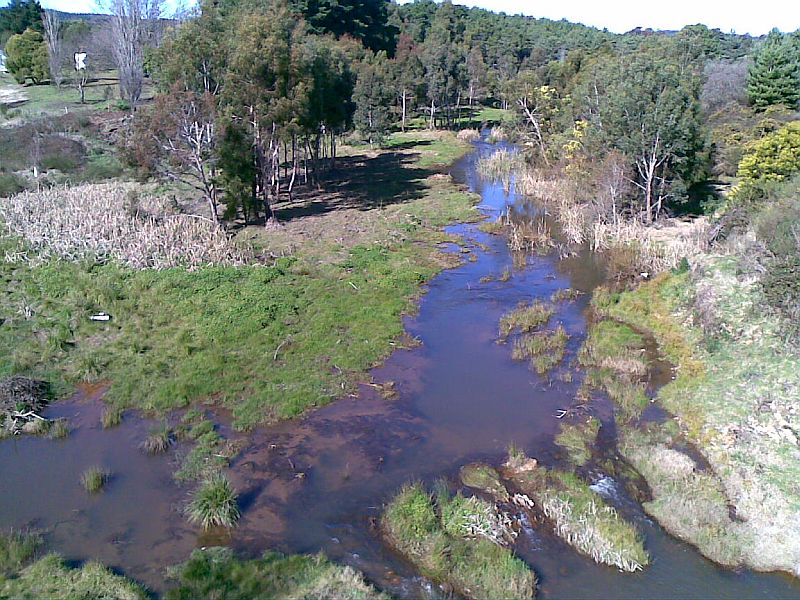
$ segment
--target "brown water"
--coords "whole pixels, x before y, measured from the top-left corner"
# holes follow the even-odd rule
[[[537,376],[523,363],[512,362],[508,345],[496,344],[499,317],[522,300],[547,299],[557,288],[572,287],[588,293],[574,303],[560,305],[556,318],[572,336],[562,371],[568,368],[585,335],[588,294],[602,279],[603,267],[590,253],[562,261],[552,256],[532,258],[506,282],[478,283],[482,276],[499,274],[513,262],[503,240],[481,233],[472,224],[451,228],[467,239],[478,260],[442,274],[432,281],[416,316],[406,320],[407,331],[424,343],[419,348],[397,351],[374,375],[376,381],[395,381],[400,399],[384,401],[372,387],[364,386],[358,398],[343,399],[300,420],[258,430],[231,466],[231,476],[241,495],[242,521],[231,537],[199,535],[179,514],[187,493],[172,482],[173,459],[143,456],[136,448],[150,424],[130,417],[115,430],[100,430],[98,401],[90,397],[57,406],[53,413],[74,415],[79,429],[64,443],[30,438],[0,442],[0,528],[30,524],[46,529],[51,547],[78,561],[96,557],[159,590],[165,589],[163,566],[183,560],[194,546],[227,543],[248,557],[270,548],[287,552],[326,552],[332,559],[355,566],[380,586],[399,596],[415,597],[435,594],[435,590],[382,544],[373,527],[385,502],[407,481],[454,477],[460,466],[475,459],[499,463],[512,441],[546,464],[560,460],[552,440],[559,427],[557,411],[570,407],[581,378],[577,374],[572,383]],[[526,530],[515,548],[540,576],[541,598],[800,598],[800,583],[785,576],[726,571],[705,560],[694,549],[665,535],[613,481],[600,472],[590,473],[599,490],[642,527],[654,563],[640,574],[623,574],[577,555],[543,528]],[[476,157],[493,149],[480,142],[475,153],[459,163],[453,175],[481,194],[484,211],[496,216],[517,198],[497,185],[481,182],[475,172]],[[88,498],[77,482],[81,471],[98,463],[117,473],[104,494]],[[610,419],[610,406],[601,400],[592,408],[602,420]],[[663,364],[654,372],[653,386],[670,374]]]

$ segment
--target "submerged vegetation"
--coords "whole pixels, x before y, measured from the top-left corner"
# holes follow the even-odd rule
[[[417,483],[404,488],[387,506],[381,521],[381,528],[387,541],[425,574],[438,582],[448,584],[459,593],[471,598],[533,598],[535,594],[536,578],[529,568],[504,545],[507,535],[507,526],[502,516],[494,506],[482,500],[460,496],[450,497],[446,490],[440,490],[434,497]]]

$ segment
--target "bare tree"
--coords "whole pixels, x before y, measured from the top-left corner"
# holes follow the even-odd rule
[[[134,110],[141,96],[144,77],[144,47],[156,41],[153,27],[157,25],[162,12],[163,0],[108,0],[103,8],[110,12],[112,23],[112,47],[118,70],[121,96]]]
[[[63,82],[63,74],[62,70],[64,57],[63,53],[62,32],[62,22],[58,13],[53,10],[43,10],[42,18],[48,51],[48,58],[51,82],[55,83],[56,87],[60,88]]]

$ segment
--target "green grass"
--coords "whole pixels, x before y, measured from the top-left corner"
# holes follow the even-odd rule
[[[797,514],[800,509],[800,465],[795,432],[800,425],[793,406],[800,393],[800,374],[797,351],[785,342],[785,325],[763,306],[758,280],[749,275],[748,259],[731,254],[723,257],[701,257],[692,269],[663,275],[629,293],[601,298],[597,305],[606,313],[653,334],[662,352],[677,366],[677,378],[659,391],[657,400],[678,418],[683,434],[702,453],[712,469],[691,474],[663,472],[660,463],[650,464],[657,451],[674,458],[677,450],[633,437],[630,448],[644,448],[635,455],[649,484],[657,488],[662,480],[667,492],[651,510],[658,511],[665,523],[713,559],[728,564],[739,562],[754,569],[795,571],[800,532]],[[732,529],[725,520],[727,502],[732,504],[741,520]],[[680,513],[675,505],[689,507]]]
[[[50,422],[47,434],[50,439],[64,439],[68,437],[71,430],[68,421],[65,419],[61,418]]]
[[[145,600],[149,597],[141,587],[127,579],[112,572],[107,568],[96,562],[89,562],[78,568],[70,568],[58,555],[50,554],[22,569],[12,577],[5,580],[0,579],[0,597],[31,600],[43,598],[51,600],[100,599],[129,600]]]
[[[118,407],[110,406],[103,410],[101,418],[102,428],[107,429],[116,427],[121,424],[123,415],[123,410]]]
[[[596,493],[580,478],[570,472],[551,470],[541,467],[523,472],[514,468],[513,464],[521,464],[520,457],[510,458],[505,468],[509,477],[518,488],[532,499],[552,522],[557,535],[580,552],[592,558],[596,562],[616,567],[624,571],[633,572],[641,569],[649,563],[649,556],[644,547],[642,535],[634,526],[621,518],[613,507],[606,505],[602,498]]]
[[[172,432],[168,424],[165,423],[152,429],[140,446],[144,452],[151,455],[164,453],[168,450],[172,443]]]
[[[560,363],[564,357],[569,336],[561,324],[554,330],[524,334],[515,339],[511,356],[515,360],[529,360],[532,368],[541,375],[548,372]]]
[[[459,495],[452,499],[441,489],[435,499],[418,484],[405,487],[386,508],[381,523],[382,530],[388,542],[426,575],[438,582],[450,584],[455,591],[469,598],[534,598],[536,579],[532,571],[507,548],[482,536],[472,537],[470,524],[476,523],[490,531],[498,517],[489,503],[475,499],[467,499]]]
[[[364,578],[350,567],[335,565],[321,555],[311,556],[284,556],[268,552],[261,558],[253,560],[237,560],[228,548],[213,547],[193,551],[187,562],[169,571],[177,585],[165,593],[165,600],[223,599],[229,600],[271,599],[302,600],[330,598],[340,600],[387,600],[386,596],[365,583]]]
[[[200,525],[206,530],[216,527],[222,527],[231,528],[235,526],[240,516],[237,500],[238,495],[226,477],[219,473],[215,473],[201,482],[200,486],[195,492],[187,508],[187,516],[190,522]]]
[[[101,467],[91,467],[82,473],[80,480],[82,485],[88,494],[96,494],[103,490],[111,475],[109,471]]]
[[[499,334],[501,339],[506,339],[512,332],[526,333],[534,330],[548,322],[554,313],[554,309],[537,300],[529,304],[524,302],[520,303],[518,307],[506,314],[501,318],[499,328]]]
[[[112,264],[49,262],[33,267],[20,263],[2,262],[0,274],[8,292],[0,300],[0,376],[12,373],[34,373],[59,385],[104,379],[112,383],[105,399],[116,407],[161,412],[204,401],[230,408],[238,429],[292,417],[354,391],[369,369],[384,360],[403,331],[401,316],[412,311],[421,286],[454,261],[436,246],[449,238],[439,228],[455,221],[476,219],[475,198],[444,178],[428,178],[421,181],[420,197],[385,209],[359,210],[339,225],[346,228],[355,217],[367,220],[364,229],[377,233],[359,245],[347,246],[340,229],[333,227],[321,243],[316,238],[298,248],[294,257],[279,259],[272,266],[212,267],[196,270],[135,271]],[[450,135],[422,133],[404,136],[411,145],[429,137],[433,143],[419,147],[421,162],[447,162],[467,149]],[[113,316],[109,323],[89,322],[88,315],[102,310]],[[19,241],[0,240],[0,251],[20,251]],[[21,305],[33,308],[31,319],[20,316]],[[287,241],[297,246],[297,236]]]
[[[42,545],[42,539],[39,534],[30,532],[14,531],[13,530],[8,533],[0,533],[0,591],[2,587],[3,578],[12,575],[33,559],[37,550]]]
[[[562,422],[559,434],[555,438],[555,443],[563,448],[566,452],[571,462],[578,466],[583,466],[591,459],[593,446],[596,440],[601,425],[598,419],[591,417],[587,421],[579,423],[574,423]]]
[[[462,482],[465,486],[483,491],[503,502],[507,502],[510,497],[507,489],[500,479],[497,471],[493,468],[487,465],[479,463],[473,463],[463,466],[460,470],[459,475]]]

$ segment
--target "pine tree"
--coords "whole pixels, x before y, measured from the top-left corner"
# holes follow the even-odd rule
[[[800,52],[797,46],[790,37],[784,36],[776,30],[772,30],[754,58],[754,62],[749,73],[747,88],[749,98],[752,105],[758,110],[765,110],[768,106],[783,105],[794,109],[800,100]]]

